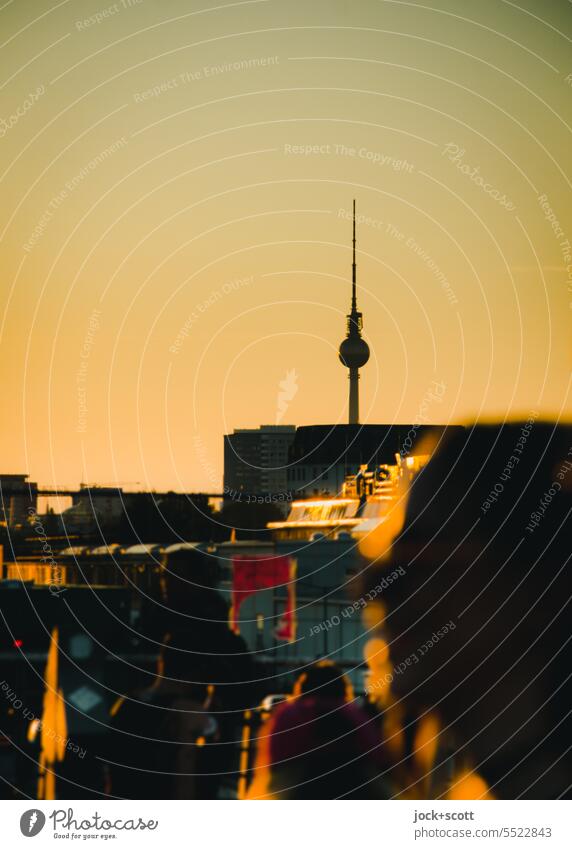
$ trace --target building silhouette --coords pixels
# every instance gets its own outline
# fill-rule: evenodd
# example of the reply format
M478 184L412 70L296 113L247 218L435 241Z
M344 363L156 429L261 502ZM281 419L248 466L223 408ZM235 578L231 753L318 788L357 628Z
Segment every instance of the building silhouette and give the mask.
M37 510L37 497L38 487L36 482L31 482L26 474L2 474L0 476L0 520L10 527L26 523L30 515L30 511L35 514Z
M254 429L235 429L233 433L224 436L224 494L232 498L241 493L256 495L286 493L288 481L287 472L289 448L295 437L296 429L294 425L263 425Z

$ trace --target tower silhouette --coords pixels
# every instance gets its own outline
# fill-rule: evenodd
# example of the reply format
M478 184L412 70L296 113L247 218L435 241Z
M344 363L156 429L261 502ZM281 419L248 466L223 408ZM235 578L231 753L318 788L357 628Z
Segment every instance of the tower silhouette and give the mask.
M361 335L363 324L362 313L357 310L356 273L356 225L355 212L356 204L354 198L353 205L353 251L352 274L352 294L351 309L347 317L347 324L346 337L341 343L339 349L339 358L342 364L349 369L349 398L348 417L349 424L359 424L359 369L368 362L370 354L369 347Z

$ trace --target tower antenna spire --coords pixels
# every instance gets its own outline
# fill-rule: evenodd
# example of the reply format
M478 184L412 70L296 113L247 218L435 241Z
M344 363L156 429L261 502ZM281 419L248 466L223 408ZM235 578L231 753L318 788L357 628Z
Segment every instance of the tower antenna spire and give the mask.
M356 202L354 198L353 203L353 250L352 273L352 312L357 312L357 304L356 281L357 277L356 272Z

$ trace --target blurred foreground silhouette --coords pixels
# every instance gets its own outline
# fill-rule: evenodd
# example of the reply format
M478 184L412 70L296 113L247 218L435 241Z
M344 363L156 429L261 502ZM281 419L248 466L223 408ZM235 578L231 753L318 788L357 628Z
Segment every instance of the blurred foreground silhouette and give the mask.
M402 566L406 573L383 593L382 628L392 660L391 711L402 740L397 753L409 767L409 794L494 796L502 798L557 798L570 795L572 725L569 720L572 695L570 672L570 576L572 485L572 427L530 421L523 424L477 427L446 437L415 481L408 496L403 524L389 550L386 539L378 539L378 559L366 573L364 592L375 586L387 567ZM475 772L480 777L471 784L466 778ZM417 747L412 741L422 731Z

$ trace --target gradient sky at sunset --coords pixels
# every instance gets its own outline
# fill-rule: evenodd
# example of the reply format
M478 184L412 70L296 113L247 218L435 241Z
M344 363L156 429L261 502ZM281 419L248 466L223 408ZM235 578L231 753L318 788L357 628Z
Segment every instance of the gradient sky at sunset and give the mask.
M277 421L279 386L289 372L295 386L282 424L343 423L347 418L347 373L336 358L350 299L352 197L365 221L358 226L358 297L372 358L361 374L361 413L363 422L413 422L433 380L446 385L442 401L429 404L428 418L435 422L527 416L532 409L553 418L569 411L572 250L570 131L572 124L572 5L564 0L466 3L450 0L421 3L375 0L258 0L209 6L181 0L107 2L12 0L0 10L1 354L3 397L0 472L28 472L41 483L136 482L148 487L215 491L221 487L223 432Z

